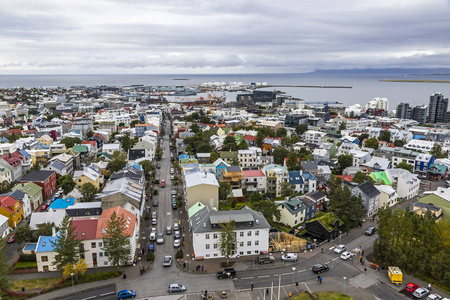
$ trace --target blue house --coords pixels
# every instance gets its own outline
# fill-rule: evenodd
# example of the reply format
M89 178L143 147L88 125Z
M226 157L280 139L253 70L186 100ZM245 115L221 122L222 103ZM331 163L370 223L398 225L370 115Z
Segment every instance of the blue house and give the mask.
M297 192L302 192L303 194L303 187L304 183L303 178L300 171L292 171L288 173L289 179L289 183L294 186L294 191Z
M222 175L226 168L227 167L229 166L226 162L219 158L214 162L213 163L215 167L216 178L218 178L222 177Z
M302 176L304 184L304 187L303 192L307 192L316 190L317 186L317 179L314 175L309 172L302 172Z
M305 207L305 221L307 221L313 218L315 218L314 217L316 213L316 203L311 200L307 198L303 197L304 198L300 198L301 201Z
M430 165L434 163L435 159L433 155L427 154L421 154L416 156L414 167L414 173L418 173L420 177L421 176L427 176L428 169L430 168Z

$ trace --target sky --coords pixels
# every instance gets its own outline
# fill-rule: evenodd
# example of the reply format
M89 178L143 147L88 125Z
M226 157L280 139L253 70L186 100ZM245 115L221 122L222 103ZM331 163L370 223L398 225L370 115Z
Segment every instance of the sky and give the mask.
M450 68L450 0L289 0L285 1L263 0L254 1L240 0L159 0L42 0L38 1L22 0L2 0L0 8L0 74L144 74L299 73L325 69L406 68Z

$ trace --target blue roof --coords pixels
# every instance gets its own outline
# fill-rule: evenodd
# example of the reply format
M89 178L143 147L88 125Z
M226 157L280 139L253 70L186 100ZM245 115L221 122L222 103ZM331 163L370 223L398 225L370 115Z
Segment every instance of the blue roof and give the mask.
M60 171L64 169L67 166L61 162L57 160L54 161L54 162L49 165L54 168L55 168Z
M123 169L127 169L131 167L133 167L139 171L142 171L142 166L135 162L134 162L130 164L123 168Z
M317 180L317 179L314 175L309 172L303 172L302 175L303 178L313 180Z
M428 137L424 135L420 135L416 134L417 135L413 135L413 139L416 140L426 140L427 138Z
M31 158L31 155L26 152L25 150L21 149L18 151L24 156L27 158Z
M299 171L293 171L289 172L289 183L292 184L302 184L304 183L303 180L302 176L301 176Z
M185 154L179 156L179 161L183 160L181 159L189 158L189 155Z
M37 243L29 243L31 244L27 244L24 248L23 250L28 251L35 251L37 246Z
M55 248L51 242L56 242L57 237L47 236L40 236L38 242L37 248L36 249L36 253L45 252L51 252L55 250Z
M67 199L58 198L51 204L49 208L54 209L65 209L69 206L73 205L75 202L75 198L65 198Z

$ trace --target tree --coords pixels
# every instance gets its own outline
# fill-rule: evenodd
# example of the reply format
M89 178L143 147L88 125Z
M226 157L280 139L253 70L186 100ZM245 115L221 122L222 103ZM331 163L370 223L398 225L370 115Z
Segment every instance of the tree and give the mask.
M406 163L406 162L403 161L399 163L396 166L396 168L404 169L410 172L411 173L413 172L414 166L411 164Z
M131 248L129 238L130 237L126 234L127 230L127 219L123 216L117 216L114 211L110 218L107 222L106 227L106 231L103 235L103 243L104 245L102 249L104 252L109 253L108 260L112 266L119 268L119 266L124 265L131 260Z
M76 280L77 280L79 275L83 275L87 270L87 265L84 259L79 259L77 263L75 265L71 264L66 265L64 268L63 273L63 277L66 278L70 277L70 276L74 275Z
M235 252L237 240L236 239L236 235L234 231L235 227L235 223L234 221L231 221L227 222L220 222L219 225L220 228L219 231L220 232L219 237L218 245L220 253L227 259L227 266L229 263L229 259L231 255Z
M131 149L132 146L132 142L130 136L127 134L125 134L122 138L121 147L122 145L123 152L124 150L127 154L128 152L128 150Z
M274 162L277 164L282 164L284 163L284 159L288 156L289 152L288 150L282 147L277 147L273 152Z
M88 182L88 183L83 184L80 191L81 193L83 202L92 202L95 198L96 193L98 192L97 189L92 183Z
M331 197L331 205L330 209L336 214L336 216L344 222L344 228L349 229L354 228L366 214L366 209L363 204L361 197L352 196L351 191L346 184L343 188L341 187L335 190L333 195Z
M219 200L227 200L231 193L231 187L229 183L225 182L220 182L219 185Z
M256 143L259 148L262 148L265 136L261 131L258 131L256 139Z
M55 225L55 223L53 222L46 222L38 225L38 229L36 231L36 235L37 237L42 236L51 236L52 234L53 228Z
M195 133L199 132L200 130L200 128L197 123L193 123L190 127L190 130Z
M18 244L24 241L30 241L32 238L33 231L29 225L25 225L23 226L17 227L15 231L15 238Z
M280 212L275 204L272 200L269 200L265 199L267 200L263 200L251 203L250 206L253 210L261 212L266 219L269 222L275 219L280 221L281 216L281 212Z
M306 124L301 124L297 126L295 130L298 135L301 135L305 133L308 129L308 125Z
M281 195L284 197L289 196L293 194L293 189L292 185L288 182L284 182L282 183L281 184Z
M53 264L57 267L58 270L62 270L67 264L74 264L78 261L79 248L78 248L80 241L76 239L75 232L76 227L73 226L71 218L67 214L61 223L60 228L56 236L55 241L50 241L56 253Z
M286 165L288 169L288 171L296 171L300 170L301 165L300 164L298 161L298 157L296 153L292 151L287 155L287 160Z
M406 142L405 140L400 140L398 139L394 141L394 146L397 147L404 147L402 146L407 143Z
M131 121L130 127L133 128L135 128L136 125L141 123L140 120L135 120Z
M248 146L245 140L242 139L238 145L238 150L248 150Z
M261 194L257 191L255 192L250 196L249 200L252 202L257 202L263 200L263 198Z
M369 138L369 134L365 133L364 133L360 135L359 134L358 139L360 143L361 146L362 144L362 143L364 140L365 139Z
M388 142L390 142L391 136L391 132L388 130L383 130L382 132L381 130L380 137L379 136L378 140Z
M58 183L58 186L62 188L65 195L69 193L75 188L76 184L74 181L72 176L68 175L63 175L65 176L61 176L57 179Z
M375 138L370 138L365 141L365 147L371 148L375 150L377 150L379 146L379 143L377 139Z
M154 169L155 168L154 163L148 160L144 160L139 163L142 167L145 175L146 176L148 177Z
M8 193L12 188L12 184L9 182L5 180L1 182L0 183L0 192L1 194Z
M115 151L112 156L111 160L108 164L106 168L107 171L111 174L122 169L126 166L127 162L127 155L125 152Z
M82 140L80 138L74 137L67 137L60 140L60 143L65 145L67 149L72 148L73 148L73 146L77 144L81 144Z
M39 162L36 160L38 159L36 159L30 170L34 171L36 170L40 170L41 168Z
M5 241L4 240L0 240L0 290L3 290L9 288L11 279L10 277L10 273L12 269L9 265L6 256L6 250L4 246L5 245Z
M216 161L216 160L220 158L220 156L218 152L211 152L210 158L210 162L212 163Z
M222 143L227 144L231 143L236 144L236 142L234 136L228 135L224 138L224 142Z
M356 183L363 183L367 181L369 181L373 183L375 183L373 179L368 175L367 175L360 171L359 171L353 176L352 181Z
M287 130L285 128L281 127L282 128L278 128L276 131L276 137L280 137L281 138L286 136L287 134Z
M430 152L431 156L432 154L436 159L441 158L446 158L446 154L442 152L442 148L440 144L435 143L431 151Z
M92 132L94 131L90 130L86 133L86 138L88 139L92 137L94 133Z
M345 168L352 166L353 164L353 156L350 154L343 154L338 157L338 165L342 172Z
M300 158L300 161L309 161L313 160L312 152L308 150L304 147L302 147L298 153L298 157Z
M339 127L338 131L341 132L341 131L346 129L346 123L345 122L341 122L339 125Z

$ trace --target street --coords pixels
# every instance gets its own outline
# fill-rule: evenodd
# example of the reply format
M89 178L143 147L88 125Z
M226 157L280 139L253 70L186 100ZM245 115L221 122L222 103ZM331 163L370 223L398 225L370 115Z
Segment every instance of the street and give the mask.
M114 285L106 285L108 286L103 286L96 289L94 289L71 295L64 297L58 299L62 300L85 300L89 299L102 300L108 300L117 299L116 293Z

